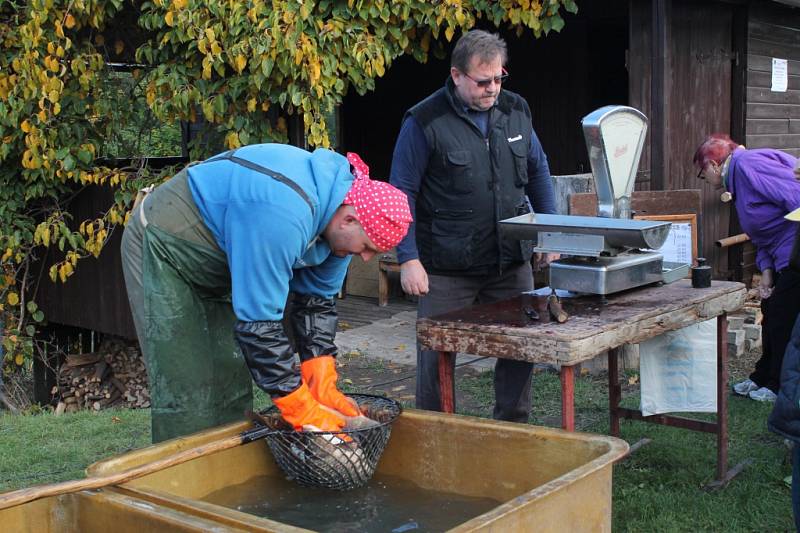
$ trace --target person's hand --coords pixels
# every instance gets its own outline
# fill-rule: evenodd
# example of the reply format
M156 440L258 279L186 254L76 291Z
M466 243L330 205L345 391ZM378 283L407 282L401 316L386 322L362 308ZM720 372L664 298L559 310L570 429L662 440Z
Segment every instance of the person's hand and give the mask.
M356 403L338 390L337 385L338 376L334 357L327 355L310 358L301 364L301 375L303 382L307 384L312 396L321 404L332 409L345 416L353 417L361 414Z
M427 273L419 260L415 259L401 263L401 272L400 276L401 282L401 286L404 292L408 294L418 296L427 294L429 290L428 277Z
M345 426L346 420L332 410L322 408L320 404L312 395L306 383L302 382L300 387L291 393L282 397L273 398L274 405L280 410L282 417L298 431L305 430L313 426L314 430L329 432L337 432Z
M543 253L537 252L534 256L534 262L533 266L535 271L539 271L545 268L552 262L560 258L560 253Z
M770 297L772 293L774 286L773 273L772 269L766 269L762 272L761 279L758 289L760 297L762 300Z

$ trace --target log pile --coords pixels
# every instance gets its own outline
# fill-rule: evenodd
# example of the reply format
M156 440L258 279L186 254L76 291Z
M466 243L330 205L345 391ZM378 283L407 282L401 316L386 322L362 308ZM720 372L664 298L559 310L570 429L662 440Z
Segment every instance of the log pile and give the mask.
M124 342L117 340L111 340L103 343L97 352L82 354L68 354L57 374L57 384L51 391L57 404L55 411L58 414L86 409L97 411L110 407L149 408L150 404L146 370L137 348L133 346L126 346Z

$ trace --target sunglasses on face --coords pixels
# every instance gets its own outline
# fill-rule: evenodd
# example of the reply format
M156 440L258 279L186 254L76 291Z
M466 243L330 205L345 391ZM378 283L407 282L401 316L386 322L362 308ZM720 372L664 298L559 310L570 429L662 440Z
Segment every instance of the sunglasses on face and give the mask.
M500 76L496 76L488 79L478 80L475 79L465 72L462 73L471 80L480 88L486 88L490 87L492 83L501 84L508 78L508 73L504 67Z

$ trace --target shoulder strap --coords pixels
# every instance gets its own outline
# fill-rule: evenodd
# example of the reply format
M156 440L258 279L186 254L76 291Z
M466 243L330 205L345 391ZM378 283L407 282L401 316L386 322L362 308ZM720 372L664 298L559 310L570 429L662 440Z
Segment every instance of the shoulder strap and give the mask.
M286 185L296 192L307 204L314 215L315 210L312 202L305 191L294 181L282 174L248 160L235 156L236 149L224 153L202 162L201 164L223 160L228 160L234 163L271 177L277 181Z

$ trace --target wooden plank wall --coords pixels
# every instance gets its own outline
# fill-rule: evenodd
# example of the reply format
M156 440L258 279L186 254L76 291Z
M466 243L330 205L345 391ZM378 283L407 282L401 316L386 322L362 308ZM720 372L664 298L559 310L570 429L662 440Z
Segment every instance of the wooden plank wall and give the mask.
M739 6L721 2L693 2L689 0L663 0L659 2L660 14L653 17L653 0L630 0L630 30L629 73L630 105L643 111L651 120L651 127L640 167L636 190L674 190L699 188L702 192L702 205L700 221L699 250L713 268L715 277L724 278L729 275L727 254L715 249L713 241L729 235L730 205L719 202L719 193L697 178L692 162L694 152L705 136L713 132L731 132L733 97L732 84L734 51L732 34L735 14ZM654 21L668 26L660 41L653 36ZM660 43L667 48L662 56L656 53ZM657 60L664 64L657 70L654 65ZM654 97L660 97L662 101L654 102ZM659 136L654 128L662 128ZM653 158L656 149L662 152Z
M64 283L52 283L47 275L49 267L54 261L63 259L63 254L54 247L50 247L44 260L36 301L50 323L78 327L132 339L136 336L123 278L120 251L122 229L117 227L98 258L88 258L80 261L73 275ZM109 187L87 187L75 198L69 209L76 226L82 221L94 217L108 209L113 202L113 195Z
M800 9L777 5L773 2L762 1L751 4L748 25L746 92L746 126L745 145L750 148L773 148L783 150L795 156L800 156ZM784 92L771 92L771 78L772 58L788 59L788 90Z

